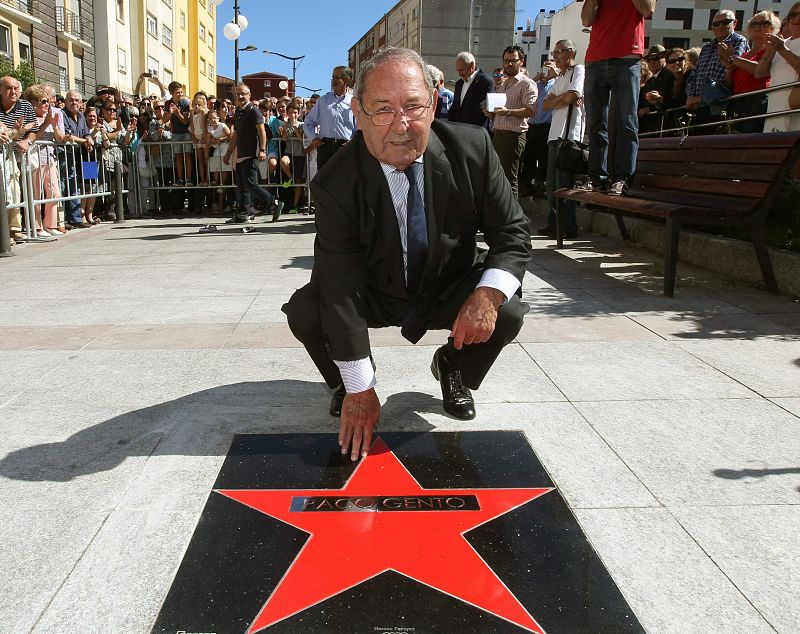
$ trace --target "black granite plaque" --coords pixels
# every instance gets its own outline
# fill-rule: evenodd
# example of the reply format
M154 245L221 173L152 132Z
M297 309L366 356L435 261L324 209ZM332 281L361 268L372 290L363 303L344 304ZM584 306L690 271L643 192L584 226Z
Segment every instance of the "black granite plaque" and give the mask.
M545 632L549 634L631 633L644 631L521 432L441 433L381 433L367 457L355 465L340 454L334 434L239 435L235 438L153 630L158 633L330 632L363 633Z

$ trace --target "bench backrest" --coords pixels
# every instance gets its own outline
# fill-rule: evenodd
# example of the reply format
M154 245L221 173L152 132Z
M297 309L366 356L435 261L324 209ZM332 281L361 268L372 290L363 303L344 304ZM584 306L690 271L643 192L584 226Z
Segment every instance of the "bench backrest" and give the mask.
M702 208L717 210L727 216L738 216L767 211L783 183L800 157L800 131L781 133L747 134L641 139L637 156L637 171L631 195L651 200L661 200L684 203Z

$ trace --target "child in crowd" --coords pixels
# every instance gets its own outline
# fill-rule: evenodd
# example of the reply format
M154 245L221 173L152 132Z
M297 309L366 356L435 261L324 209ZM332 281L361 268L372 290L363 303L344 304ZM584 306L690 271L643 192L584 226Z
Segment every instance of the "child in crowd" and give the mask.
M303 182L303 176L305 165L305 156L303 146L303 133L302 124L299 120L299 108L293 103L287 107L287 119L285 124L282 128L282 138L285 143L285 150L280 160L281 169L285 176L282 186L289 187L295 184L293 202L289 213L298 213L299 204L303 189L299 184Z
M197 168L198 185L203 186L208 185L208 154L206 142L206 120L208 112L207 103L207 97L205 92L202 91L195 93L192 103L192 116L190 126L190 130L195 151L195 155Z
M206 142L208 147L213 150L213 156L209 160L210 172L219 174L219 185L226 185L227 183L230 167L224 163L223 158L227 152L229 147L229 141L231 134L230 130L226 124L220 122L219 112L214 111L210 111L207 116L207 123ZM218 211L222 211L225 207L225 191L221 187L217 190L218 200ZM217 185L212 174L211 185ZM225 209L225 211L231 211L231 209Z
M268 144L268 164L270 178L276 174L279 159L284 150L284 144L281 140L283 136L283 129L285 125L286 116L287 112L286 101L280 100L276 106L277 116L272 116L268 118L267 123L269 141ZM268 177L264 176L265 180Z

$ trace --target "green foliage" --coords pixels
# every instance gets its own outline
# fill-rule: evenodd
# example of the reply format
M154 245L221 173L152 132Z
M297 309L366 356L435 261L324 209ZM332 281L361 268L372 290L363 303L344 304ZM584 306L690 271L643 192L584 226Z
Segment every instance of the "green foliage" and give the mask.
M24 90L29 86L33 84L40 83L40 80L36 77L35 70L30 62L23 60L15 69L11 60L4 56L0 56L0 77L5 76L10 76L14 77L20 81Z

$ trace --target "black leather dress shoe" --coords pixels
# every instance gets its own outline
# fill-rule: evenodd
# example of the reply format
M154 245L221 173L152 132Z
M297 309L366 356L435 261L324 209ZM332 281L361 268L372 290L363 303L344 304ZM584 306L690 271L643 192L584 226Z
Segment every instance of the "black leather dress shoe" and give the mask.
M448 357L445 348L441 347L435 352L431 366L431 370L435 378L439 380L442 392L443 406L445 411L456 418L464 420L472 420L475 416L475 407L473 398L469 389L463 385L461 373Z
M331 416L340 417L344 398L345 398L346 392L344 385L340 385L336 390L332 396L329 411Z

